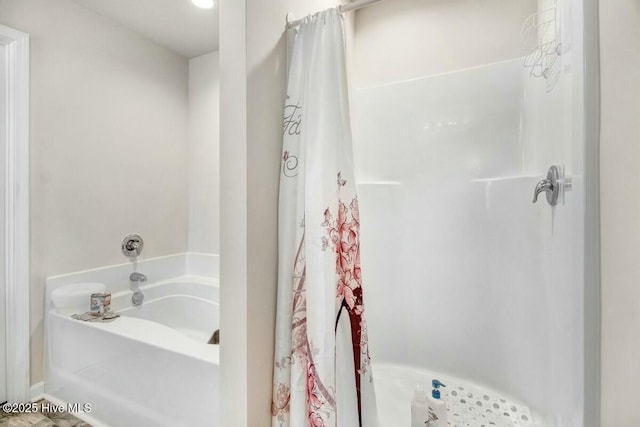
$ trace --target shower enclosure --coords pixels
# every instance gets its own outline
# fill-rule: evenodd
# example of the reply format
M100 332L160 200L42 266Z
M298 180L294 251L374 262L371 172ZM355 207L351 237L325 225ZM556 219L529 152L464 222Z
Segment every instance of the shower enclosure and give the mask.
M598 207L592 198L595 173L590 167L595 145L590 143L584 105L592 94L584 65L588 40L583 31L590 6L578 1L539 2L539 11L522 25L523 57L442 74L353 89L352 100L355 157L362 227L362 264L365 283L369 333L381 426L409 425L409 404L416 382L430 383L431 378L454 381L447 390L451 423L454 409L459 412L452 425L500 425L578 427L597 424L597 419L589 419L594 389L590 361L597 349L595 287L596 266L590 252L597 235L592 216ZM553 165L560 171L560 188L557 206L551 206L543 195L533 204L534 189Z

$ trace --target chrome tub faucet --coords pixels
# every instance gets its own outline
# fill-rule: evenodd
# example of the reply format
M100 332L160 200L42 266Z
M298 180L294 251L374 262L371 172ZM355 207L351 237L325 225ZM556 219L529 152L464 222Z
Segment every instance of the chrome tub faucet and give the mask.
M146 275L136 272L130 273L130 281L136 284L134 293L132 296L132 304L137 307L143 304L144 298L144 294L140 290L138 286L143 283L147 281Z

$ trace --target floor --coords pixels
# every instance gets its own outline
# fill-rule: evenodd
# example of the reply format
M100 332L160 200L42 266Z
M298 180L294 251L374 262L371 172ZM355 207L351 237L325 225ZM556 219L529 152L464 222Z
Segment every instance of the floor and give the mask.
M9 413L0 410L0 427L91 427L91 425L79 419L67 412L57 412L54 408L55 405L43 399L34 403L35 412Z

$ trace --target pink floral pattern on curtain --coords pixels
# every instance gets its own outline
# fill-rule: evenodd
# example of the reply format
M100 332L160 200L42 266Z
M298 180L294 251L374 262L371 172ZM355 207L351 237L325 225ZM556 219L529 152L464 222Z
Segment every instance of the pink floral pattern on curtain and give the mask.
M357 196L354 196L348 207L341 199L339 202L337 216L333 216L329 208L325 209L323 226L327 227L327 237L322 237L322 244L323 250L330 246L334 248L336 255L336 273L337 281L336 300L337 324L339 317L343 312L342 307L346 308L350 318L354 363L358 370L354 372L358 397L358 412L361 413L360 402L360 376L366 373L370 360L368 348L368 340L365 321L363 316L364 310L361 269L360 262L360 222ZM346 180L342 179L342 173L338 172L338 188L346 186Z

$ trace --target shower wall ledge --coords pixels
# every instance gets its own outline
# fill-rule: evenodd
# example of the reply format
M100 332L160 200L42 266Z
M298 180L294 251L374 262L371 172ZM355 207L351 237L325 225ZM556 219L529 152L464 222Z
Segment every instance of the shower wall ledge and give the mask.
M77 283L99 282L105 284L107 288L116 291L129 289L129 276L134 270L145 274L150 282L157 282L179 277L188 276L197 281L199 277L208 280L219 277L219 255L215 254L189 253L176 254L114 265L49 277L46 279L47 301L51 297L50 292L62 286Z
M478 183L496 182L505 181L522 180L537 179L541 179L546 175L546 171L538 175L528 175L506 176L501 176L482 178L471 179L471 182Z
M398 186L402 185L402 182L398 181L363 181L361 182L357 182L356 185L359 186L368 186L383 185L394 186Z

